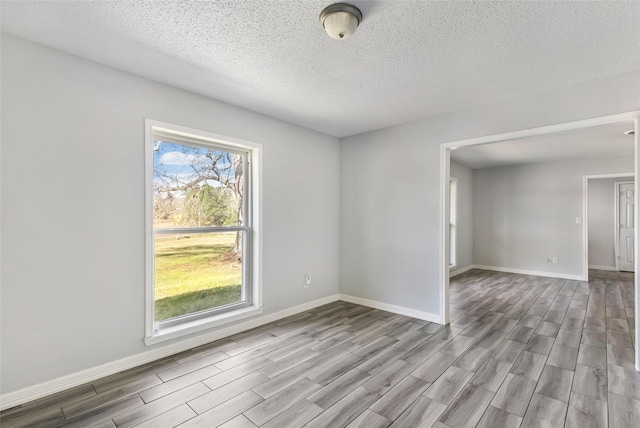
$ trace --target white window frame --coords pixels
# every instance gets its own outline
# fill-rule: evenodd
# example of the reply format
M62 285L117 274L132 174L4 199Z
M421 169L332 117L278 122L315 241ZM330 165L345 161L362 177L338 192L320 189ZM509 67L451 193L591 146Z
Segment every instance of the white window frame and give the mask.
M262 253L261 214L262 210L261 185L261 145L256 143L154 120L145 119L145 241L146 245L145 298L145 345L151 345L215 327L262 313L262 271L261 267ZM249 227L213 228L196 228L214 231L220 229L243 230L243 242L247 243L248 261L243 260L243 276L248 282L245 287L248 293L247 302L224 310L212 310L159 323L155 323L154 305L155 283L154 278L155 244L153 217L153 134L161 134L173 136L177 140L185 142L194 146L210 147L227 151L241 151L247 155L247 180L245 194L247 199L245 219L250 219ZM189 232L189 229L181 229L182 232Z
M449 264L449 269L455 269L457 266L457 209L458 202L457 197L457 178L450 177L449 181L450 191L450 196L449 203L450 201L449 222L449 239L450 243Z

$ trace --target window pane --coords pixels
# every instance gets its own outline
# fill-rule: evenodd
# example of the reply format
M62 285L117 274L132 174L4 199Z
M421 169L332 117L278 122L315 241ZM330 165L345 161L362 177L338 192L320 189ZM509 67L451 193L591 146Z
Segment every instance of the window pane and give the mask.
M153 154L154 218L154 228L168 228L214 226L234 226L243 224L244 216L243 207L245 155L213 149L154 140Z
M242 232L222 232L218 233L186 234L177 235L157 234L155 238L155 321L161 321L197 312L242 302L243 271L242 266Z

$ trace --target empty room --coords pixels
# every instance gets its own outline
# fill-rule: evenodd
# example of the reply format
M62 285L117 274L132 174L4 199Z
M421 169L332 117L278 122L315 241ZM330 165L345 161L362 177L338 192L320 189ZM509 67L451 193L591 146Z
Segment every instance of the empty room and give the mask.
M0 426L5 427L492 427L637 427L640 420L638 233L637 186L640 107L640 3L627 1L358 1L339 3L310 0L210 1L1 1L0 66Z

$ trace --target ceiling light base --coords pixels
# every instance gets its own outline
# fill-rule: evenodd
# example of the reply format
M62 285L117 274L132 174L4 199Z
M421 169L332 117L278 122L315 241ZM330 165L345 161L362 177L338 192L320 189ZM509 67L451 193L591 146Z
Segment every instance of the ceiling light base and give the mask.
M336 3L325 8L320 15L320 21L328 35L334 39L339 40L345 39L351 36L355 31L362 19L362 13L358 8L350 4L344 3Z

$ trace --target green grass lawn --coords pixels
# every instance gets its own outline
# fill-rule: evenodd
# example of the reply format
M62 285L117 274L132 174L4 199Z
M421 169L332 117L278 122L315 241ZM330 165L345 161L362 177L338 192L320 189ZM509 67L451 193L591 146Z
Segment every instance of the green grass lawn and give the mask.
M240 301L241 295L242 269L238 257L231 254L235 239L235 234L209 234L182 236L178 240L174 236L156 239L155 246L155 320L160 321L199 311Z

